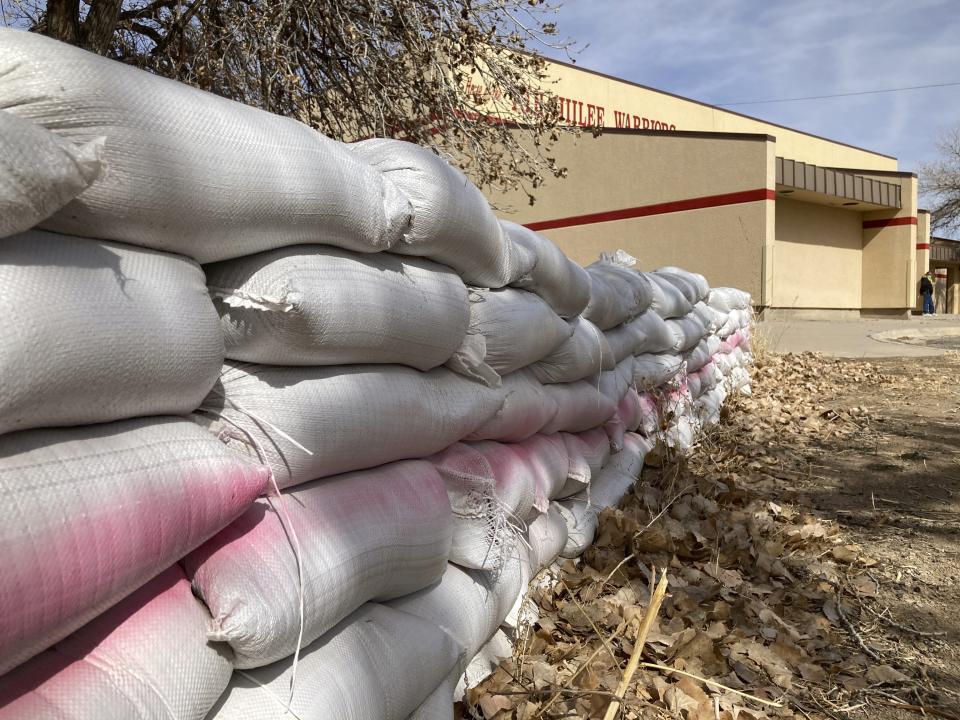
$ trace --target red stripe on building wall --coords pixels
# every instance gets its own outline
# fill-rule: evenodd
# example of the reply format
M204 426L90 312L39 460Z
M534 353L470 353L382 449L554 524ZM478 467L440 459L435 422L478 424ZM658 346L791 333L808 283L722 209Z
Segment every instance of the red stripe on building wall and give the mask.
M775 200L775 191L767 188L701 197L656 204L536 222L526 224L527 228L537 231L628 219L684 211L766 200Z
M928 243L919 243L917 244L916 245L916 249L921 250L928 249L932 246Z
M888 219L872 220L864 221L862 225L862 229L867 229L882 228L894 226L913 225L917 225L917 219L914 215L910 217L904 217Z

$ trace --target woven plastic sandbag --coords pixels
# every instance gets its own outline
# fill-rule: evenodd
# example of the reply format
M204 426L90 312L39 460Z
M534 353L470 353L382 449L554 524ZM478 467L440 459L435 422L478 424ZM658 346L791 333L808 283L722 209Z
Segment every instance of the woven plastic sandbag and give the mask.
M292 659L288 658L267 667L235 673L228 689L208 716L208 720L371 720L404 720L456 666L462 651L454 639L433 624L413 615L371 602L361 607L322 637L304 649L296 666L293 700L287 708L294 671Z
M470 289L470 321L463 347L446 363L448 367L470 378L492 386L499 385L499 377L541 360L573 335L574 328L556 314L545 301L533 293L512 288L494 290Z
M515 252L482 193L462 172L427 148L394 139L371 139L349 145L354 155L375 167L409 199L413 209L411 220L400 241L391 248L392 252L426 257L453 268L470 284L485 287L504 287L530 272L534 259L529 252Z
M702 301L709 295L710 287L708 282L704 275L686 270L675 266L665 266L657 269L655 272L661 275L669 275L681 277L685 282L694 286L696 290L696 301Z
M616 364L637 351L637 347L646 341L646 336L640 320L650 311L646 311L639 317L604 332L605 337L613 355Z
M522 449L517 449L516 444L488 441L470 442L469 447L483 455L492 470L495 481L495 491L498 503L514 524L518 525L539 511L532 510L537 499L536 468L526 461Z
M6 111L0 111L0 238L28 230L47 218L89 187L100 175L102 167L101 160L105 138L97 138L81 145L76 145L29 121Z
M694 312L683 317L668 319L664 321L674 334L675 342L668 352L676 354L686 352L694 348L706 335L706 329Z
M679 355L661 354L642 354L635 357L634 372L634 381L639 390L648 390L657 388L675 377L683 369L683 360Z
M503 376L500 390L505 397L501 410L493 417L465 437L469 440L499 440L505 442L516 442L521 441L537 433L556 417L558 410L557 402L547 392L529 369L523 369Z
M430 622L451 636L462 649L465 658L472 658L495 632L507 615L517 595L524 587L520 553L527 550L514 540L508 561L500 572L494 573L487 571L464 569L452 564L448 565L439 582L415 593L391 601L387 604L392 608L409 613Z
M584 443L577 434L567 433L559 433L566 447L568 459L568 468L566 480L562 488L554 494L558 498L568 497L578 492L590 482L593 470L589 461L586 456L587 449Z
M95 718L101 720L202 720L228 685L233 670L229 648L221 644L209 644L205 638L209 613L191 593L190 586L179 566L171 567L74 633L0 679L0 720L63 720L67 718Z
M693 311L704 326L705 329L708 334L713 334L723 325L726 320L725 314L718 312L712 308L703 301L699 301L693 307Z
M68 635L124 597L232 521L265 489L267 469L239 459L196 425L176 418L152 418L65 429L24 431L0 437L0 512L5 520L0 528L0 555L5 559L0 591L0 674Z
M658 279L666 281L678 289L691 306L701 299L697 284L681 274L667 273L658 270L653 273Z
M379 465L396 460L424 457L442 449L471 433L501 409L504 393L470 381L446 369L437 368L425 373L399 365L353 365L322 367L290 367L226 364L218 382L195 418L236 451L261 459L271 467L281 488L340 473Z
M643 336L634 347L634 354L650 354L669 352L676 342L676 337L663 318L653 309L649 309L631 321L630 325L635 326L642 332Z
M454 694L456 690L459 673L450 673L427 697L414 712L409 715L407 720L451 720L453 714Z
M559 555L566 545L568 533L567 525L556 502L552 502L547 512L539 516L529 523L527 533L527 538L530 548L529 555L531 568L534 574L551 564Z
M38 231L29 231L0 241L0 310L5 318L0 340L0 433L37 427L89 424L138 416L186 414L197 408L216 381L224 354L217 315L207 295L203 272L196 263L186 258L115 243L88 240Z
M706 299L707 304L716 310L723 313L729 313L734 310L739 309L748 309L752 301L750 294L735 288L721 287L716 288L712 288Z
M632 433L625 433L623 450L613 455L601 472L591 483L589 493L585 490L576 496L557 502L557 507L567 525L568 539L560 556L567 558L579 557L592 542L596 531L599 512L605 507L615 506L634 483L643 466L645 455L653 448L649 440Z
M598 379L597 384L599 391L610 399L614 404L618 404L629 388L634 385L635 363L635 358L631 356L618 363L613 370L601 373Z
M462 699L467 689L475 687L492 674L503 661L513 655L513 645L507 633L502 629L498 629L488 641L469 662L453 693L453 697L458 701ZM449 712L443 720L449 720ZM441 716L437 716L437 720L441 720Z
M611 329L630 319L638 313L633 313L633 303L629 295L629 287L623 278L605 272L603 268L592 265L586 269L591 278L591 294L589 303L581 315L603 330Z
M514 286L533 292L543 298L559 316L570 319L582 313L590 298L590 277L584 269L569 259L559 247L546 237L515 223L501 220L500 224L514 244L527 250L537 259L534 265L527 275L514 282Z
M643 273L650 281L652 292L652 301L650 307L665 319L681 317L691 312L693 305L676 286L663 276L652 273Z
M685 360L688 374L699 370L710 361L711 354L708 342L705 338L699 342L695 347L683 356Z
M598 390L595 384L585 380L575 382L552 384L543 386L546 394L555 401L558 408L556 415L540 432L546 434L557 432L581 432L600 425L612 416L616 408L616 403Z
M298 557L303 571L303 645L308 645L366 601L396 598L429 585L444 573L451 545L453 518L443 481L430 463L423 461L405 461L313 482L258 501L235 522L182 561L195 591L213 615L208 638L232 645L237 668L264 666L295 652L300 628L300 585L298 581Z
M535 509L542 513L547 511L551 499L558 496L568 479L570 464L566 444L560 433L538 434L520 443L513 444L511 448L532 470L535 492Z
M77 145L106 136L103 161L108 169L92 186L42 224L44 228L58 232L121 241L191 256L203 264L292 244L319 242L365 252L383 251L397 241L410 219L410 205L391 181L350 152L345 145L320 135L305 124L241 104L33 33L0 28L0 107L45 127Z
M573 329L573 335L563 342L547 356L530 366L531 370L540 382L546 384L578 381L605 370L612 370L616 364L613 353L603 332L585 318L576 318L570 322Z
M470 313L466 286L451 269L419 258L403 258L388 253L362 254L330 247L300 245L208 265L204 268L212 298L221 317L227 357L242 361L279 365L324 365L374 363L398 363L426 371L442 364L459 348L466 334Z
M643 392L638 394L640 405L640 412L641 422L637 432L642 435L649 438L654 437L660 428L660 415L657 402L655 398L649 393Z
M453 532L449 560L463 567L496 571L502 566L509 534L508 521L514 509L504 505L497 495L497 479L494 470L486 456L477 449L464 443L456 443L427 459L443 479L453 514Z

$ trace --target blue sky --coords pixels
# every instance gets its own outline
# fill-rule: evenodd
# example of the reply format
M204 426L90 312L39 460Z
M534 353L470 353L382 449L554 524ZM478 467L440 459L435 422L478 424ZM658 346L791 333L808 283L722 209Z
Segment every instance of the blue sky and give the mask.
M559 32L587 46L575 57L579 65L712 104L830 94L960 81L960 2L956 0L794 0L788 2L745 0L567 0L556 17ZM735 106L731 110L898 157L901 169L915 171L919 163L936 157L935 140L946 129L960 124L960 90L960 86L809 101Z

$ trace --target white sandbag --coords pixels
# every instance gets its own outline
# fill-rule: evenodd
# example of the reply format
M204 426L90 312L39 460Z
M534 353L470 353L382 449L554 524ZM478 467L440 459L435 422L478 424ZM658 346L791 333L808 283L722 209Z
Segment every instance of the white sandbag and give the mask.
M226 364L219 381L194 418L232 448L269 464L281 488L348 471L376 466L396 460L428 456L466 436L501 410L503 393L466 379L446 369L437 368L425 373L397 365L359 365L320 367L289 367Z
M639 395L635 387L631 386L621 399L617 409L617 415L623 423L626 431L631 432L636 432L642 423L643 408L641 404Z
M696 284L685 277L677 274L667 273L663 273L659 270L653 272L659 279L667 281L683 294L684 298L692 305L700 299L698 289Z
M655 272L662 275L667 275L678 276L688 283L693 285L696 289L695 302L704 300L708 295L710 291L710 287L708 282L702 274L693 272L674 266L666 266L658 269Z
M325 365L371 363L398 363L425 371L443 364L459 348L466 334L470 313L466 286L451 269L419 258L403 258L388 253L362 254L325 246L299 245L208 265L204 268L211 295L220 316L228 358L271 365Z
M391 252L426 257L455 269L469 285L500 288L528 275L535 260L531 253L515 251L480 190L459 170L427 148L398 140L378 138L354 143L349 146L355 155L380 170L409 200L413 209L412 218L400 241L391 248Z
M729 313L733 310L738 309L747 309L751 306L752 300L750 294L735 288L720 287L716 288L712 288L706 299L707 304L719 311L725 313Z
M528 274L514 282L514 286L533 292L543 298L560 317L572 318L580 314L588 304L591 292L591 280L589 274L581 267L573 262L549 239L520 225L501 219L500 224L514 245L527 249L536 258L536 262Z
M208 644L205 636L209 613L193 595L180 567L174 565L71 635L8 674L0 676L0 720L60 720L83 717L104 720L202 720L229 683L233 669L229 648L220 644Z
M512 448L533 470L536 502L535 507L541 512L547 512L550 500L557 497L567 482L570 464L566 443L559 433L538 434L520 443L513 444Z
M511 531L508 523L512 508L505 507L497 497L497 482L494 470L484 454L472 446L462 443L456 443L427 459L443 479L453 514L453 532L449 560L463 567L496 571L502 566Z
M649 438L655 436L660 429L660 416L656 399L649 393L643 392L638 394L640 405L640 410L641 422L637 432L642 435Z
M510 658L513 654L513 645L507 633L500 629L490 639L470 661L454 693L455 698L462 698L466 690L477 686L494 672L503 660Z
M529 367L540 382L545 384L577 381L606 370L612 370L616 364L613 353L605 336L594 324L584 318L576 318L569 323L573 329L573 334L548 355Z
M698 372L690 373L686 376L687 387L691 396L695 401L705 390L702 386L702 379Z
M596 385L585 380L575 382L544 385L544 390L548 397L554 400L558 408L554 418L540 431L545 434L557 432L581 432L600 425L612 416L616 409L616 403L597 389Z
M751 393L749 374L745 368L741 366L735 367L731 370L728 380L728 385L731 392L738 392L744 395L750 395Z
M654 309L649 309L630 322L630 325L642 332L643 336L634 347L633 354L651 354L667 352L674 346L676 339L674 334L665 321Z
M674 334L675 342L668 352L678 354L686 352L694 348L707 334L705 327L695 313L691 313L683 317L668 319L664 321Z
M598 476L592 481L589 489L569 499L559 501L555 504L567 525L568 539L560 556L567 558L579 557L593 541L597 526L599 512L605 507L616 506L638 477L643 466L645 456L652 448L652 444L641 436L628 432L624 438L624 450L614 454Z
M529 553L530 565L534 574L551 564L559 555L566 545L568 533L567 526L556 502L552 502L548 512L539 516L528 524L527 537L530 548Z
M517 596L524 589L523 564L526 560L526 550L518 543L513 544L508 561L499 573L465 569L449 564L440 581L432 586L388 603L390 607L423 619L442 630L455 640L466 659L472 658L496 631L509 612Z
M303 646L307 646L366 601L396 598L432 584L444 573L451 545L453 519L444 484L430 462L406 461L317 481L282 493L279 497L261 498L233 524L182 560L197 595L205 602L213 617L207 637L232 645L237 668L264 666L294 653L301 628L298 555L302 572Z
M576 434L563 434L565 441L571 438L576 438L584 458L590 467L591 478L595 476L610 458L611 451L606 435L600 427L596 427Z
M673 318L685 316L692 311L692 304L682 293L679 289L663 276L651 272L642 274L651 281L652 295L651 307L663 318Z
M217 315L207 295L203 272L195 262L183 257L128 246L30 230L0 242L0 307L5 321L0 340L0 433L39 427L91 424L138 416L187 414L195 409L215 384L224 353Z
M611 450L611 444L603 426L579 433L560 433L565 443L570 461L567 480L563 488L556 494L556 498L564 498L575 494L584 488L600 470L609 457Z
M103 161L108 170L84 192L41 225L56 232L120 241L190 256L203 264L289 245L321 242L363 252L384 251L396 242L410 221L410 205L394 184L339 143L321 135L304 124L214 95L34 33L0 28L0 107L50 130L77 145L105 136Z
M710 350L709 344L705 338L699 342L693 349L683 355L688 374L699 370L703 367L710 361L712 354Z
M605 337L613 355L616 364L635 352L638 345L645 340L645 335L639 323L639 317L604 332Z
M712 308L701 300L696 303L693 307L693 312L704 326L706 332L709 334L715 333L723 324L726 320L726 316Z
M710 426L719 423L722 406L726 396L726 390L720 386L707 391L694 401L694 406L695 414L702 426Z
M488 441L470 442L468 446L482 454L489 464L494 476L496 497L501 508L515 524L519 524L540 512L533 510L537 497L537 484L535 478L535 468L528 462L522 448L518 448L516 444L510 444Z
M633 289L629 282L614 266L604 263L594 263L586 268L591 278L591 292L590 301L581 316L589 320L602 330L608 330L629 320L644 310L637 307L637 298L632 294Z
M675 377L683 368L683 360L679 355L659 354L643 354L636 356L634 366L634 380L638 389L650 389L658 387Z
M448 367L472 379L496 386L495 376L513 372L547 356L573 335L574 328L555 313L546 302L533 293L512 288L494 290L470 289L470 319L464 348L455 352L447 363ZM483 351L479 361L476 346L481 339Z
M99 177L102 167L101 160L105 138L97 138L81 145L76 145L29 121L6 111L0 111L0 238L28 230L49 217L85 190Z
M431 622L382 605L370 603L363 606L302 651L296 669L293 702L287 707L294 670L290 657L267 667L234 674L229 688L208 716L207 720L344 720L402 720L412 713L457 664L461 651L455 640Z
M635 364L635 358L631 356L618 363L613 370L601 373L597 384L599 391L610 399L614 404L618 404L629 388L634 384Z
M503 376L500 390L505 397L500 411L494 416L466 436L466 440L497 440L505 442L519 442L537 433L556 417L558 410L557 402L547 392L529 369L523 369Z
M194 424L177 418L152 418L65 429L24 431L0 437L0 513L4 519L0 531L0 555L5 559L0 587L0 673L9 670L84 625L235 519L265 488L267 469L239 459Z
M450 673L427 697L415 711L408 716L407 720L454 720L454 697L458 683L458 674Z

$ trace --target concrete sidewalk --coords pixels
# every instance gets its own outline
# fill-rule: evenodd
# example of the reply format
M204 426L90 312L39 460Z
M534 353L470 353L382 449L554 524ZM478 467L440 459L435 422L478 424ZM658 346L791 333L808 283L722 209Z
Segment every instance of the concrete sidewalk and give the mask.
M771 351L783 353L817 352L836 357L931 357L941 355L952 350L960 350L960 315L943 315L931 317L915 316L909 320L864 319L851 321L804 320L785 321L779 320L759 322L756 330Z

